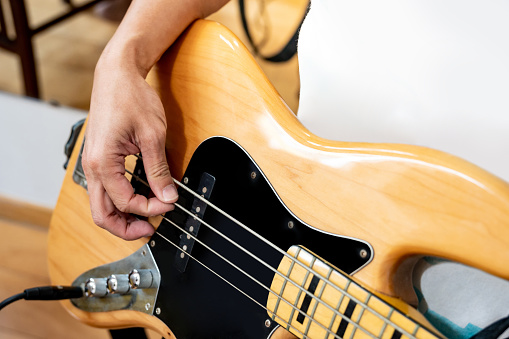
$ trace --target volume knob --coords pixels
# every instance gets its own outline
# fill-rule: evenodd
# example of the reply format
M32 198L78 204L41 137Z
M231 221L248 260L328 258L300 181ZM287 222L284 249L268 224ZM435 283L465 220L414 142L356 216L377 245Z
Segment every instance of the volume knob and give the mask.
M102 278L90 278L86 281L85 286L85 295L88 297L103 297L107 295L108 293L107 284L106 279Z
M107 280L107 286L109 293L122 294L126 294L130 291L130 287L128 275L126 274L121 274L119 275L110 275Z
M149 288L152 286L153 280L153 276L152 272L148 269L140 269L142 270L133 269L129 274L129 283L132 289L140 289Z

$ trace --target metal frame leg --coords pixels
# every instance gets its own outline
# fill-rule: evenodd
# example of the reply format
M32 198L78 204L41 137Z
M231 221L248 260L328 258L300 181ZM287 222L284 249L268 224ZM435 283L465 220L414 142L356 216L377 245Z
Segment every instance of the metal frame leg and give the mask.
M25 0L10 0L11 9L13 14L16 36L15 44L18 55L19 54L22 66L25 89L25 94L30 97L39 98L39 89L38 85L35 61L32 42L32 35L30 27L29 27L25 4Z

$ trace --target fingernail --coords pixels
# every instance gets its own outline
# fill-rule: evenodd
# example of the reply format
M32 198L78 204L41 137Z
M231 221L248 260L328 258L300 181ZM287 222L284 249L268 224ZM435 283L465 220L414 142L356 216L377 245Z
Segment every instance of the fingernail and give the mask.
M178 196L177 190L174 184L166 186L163 190L163 198L165 202L169 202L175 200Z

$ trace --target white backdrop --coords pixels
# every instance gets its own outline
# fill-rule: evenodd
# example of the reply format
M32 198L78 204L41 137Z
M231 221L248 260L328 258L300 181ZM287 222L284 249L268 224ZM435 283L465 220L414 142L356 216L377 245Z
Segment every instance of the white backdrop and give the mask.
M312 0L311 9L302 27L298 45L301 89L298 115L303 124L315 134L332 140L401 143L430 147L459 156L509 181L509 2L502 0L477 1L469 0L384 1L370 0L366 1ZM451 263L440 263L427 270L422 277L421 286L431 311L446 318L462 328L471 325L483 327L509 313L509 283L475 270ZM472 333L468 327L463 333L449 334L458 337L469 337ZM428 266L428 261L422 261L420 265Z

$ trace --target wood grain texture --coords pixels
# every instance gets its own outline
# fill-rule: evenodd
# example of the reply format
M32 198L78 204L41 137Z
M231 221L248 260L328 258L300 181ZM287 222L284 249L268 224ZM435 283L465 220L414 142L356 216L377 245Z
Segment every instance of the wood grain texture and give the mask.
M369 242L375 251L373 261L355 275L357 281L378 292L402 298L408 302L414 301L410 273L416 258L422 255L432 255L467 264L509 280L509 268L506 264L509 258L509 185L474 165L448 154L426 148L404 145L335 142L317 137L303 127L260 70L247 50L232 33L217 23L198 20L161 60L148 77L148 82L160 93L167 115L168 125L167 144L169 164L173 176L180 180L193 152L202 141L213 136L223 136L234 140L246 150L262 170L288 208L303 221L327 232L359 238ZM84 271L96 266L123 258L135 251L147 240L125 242L94 226L89 211L87 193L73 182L68 171L51 223L49 257L50 275L54 283L68 284ZM104 314L91 314L79 311L66 302L64 306L83 322L105 327L146 326L170 337L171 331L155 318L141 313L121 311ZM76 157L74 153L69 167L72 171Z
M74 151L69 163L69 169L66 173L55 211L52 218L48 238L48 259L49 273L53 284L70 285L82 273L92 268L124 258L131 254L147 242L145 238L130 242L125 241L94 225L91 215L88 200L88 194L84 188L74 183L72 176L78 153ZM84 323L98 327L110 328L143 327L151 329L169 338L171 337L171 331L161 322L155 318L141 312L125 311L120 311L104 313L87 313L76 308L67 300L61 303L70 313ZM76 145L80 145L83 141L84 127ZM77 146L74 150L80 150Z
M509 269L505 263L509 256L509 184L474 165L454 156L431 149L408 145L335 142L317 137L306 130L286 105L237 38L218 24L204 21L195 24L161 61L149 78L150 83L158 90L166 109L168 122L167 149L173 176L180 178L194 150L204 139L217 135L228 137L241 145L261 168L285 204L302 220L322 230L367 240L373 247L375 255L373 262L355 275L357 279L381 292L402 296L402 287L410 287L410 277L402 278L411 266L399 269L404 259L425 254L451 259L508 279Z

